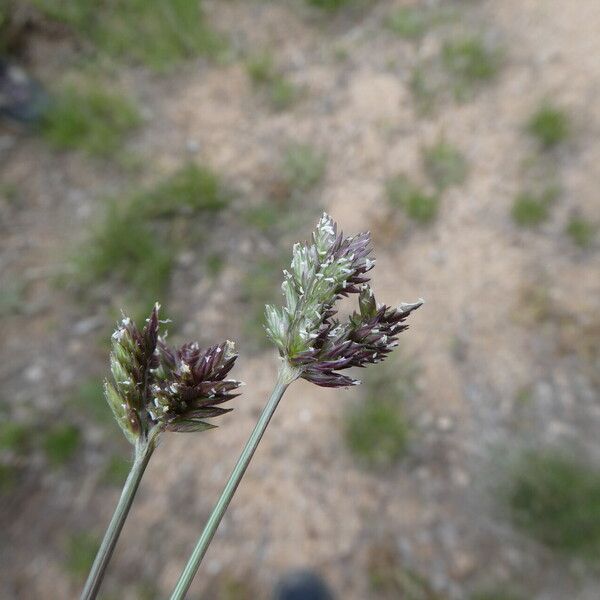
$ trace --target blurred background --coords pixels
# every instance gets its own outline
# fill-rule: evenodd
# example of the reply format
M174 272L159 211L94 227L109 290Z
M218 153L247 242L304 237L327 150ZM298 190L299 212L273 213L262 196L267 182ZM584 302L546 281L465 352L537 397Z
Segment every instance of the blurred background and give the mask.
M330 212L347 233L371 229L378 260L373 290L386 304L425 298L395 356L369 371L361 388L331 392L300 381L285 397L202 565L190 598L225 600L269 599L275 582L292 569L310 569L322 575L337 598L428 600L596 600L600 595L600 262L598 258L600 213L600 2L548 0L213 0L0 0L0 598L77 598L128 471L129 449L102 398L111 332L122 309L141 320L156 299L165 307L172 341L237 339L241 355L234 375L248 383L222 427L201 435L168 434L150 464L106 577L102 599L163 599L171 589L271 389L277 363L261 329L264 303L279 301L279 284L293 241L307 239L322 209Z

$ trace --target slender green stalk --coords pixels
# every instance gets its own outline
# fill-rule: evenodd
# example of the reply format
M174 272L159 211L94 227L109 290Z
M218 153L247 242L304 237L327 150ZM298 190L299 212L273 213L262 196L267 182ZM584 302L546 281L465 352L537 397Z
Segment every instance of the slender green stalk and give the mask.
M92 600L96 598L99 590L107 567L128 514L142 477L156 446L155 435L151 432L148 440L136 446L135 458L113 515L99 549L81 595L81 600Z
M227 482L184 569L172 593L170 600L183 600L186 595L199 567L232 498L269 423L279 402L290 383L297 377L297 373L292 373L288 367L284 366L280 371L276 385Z

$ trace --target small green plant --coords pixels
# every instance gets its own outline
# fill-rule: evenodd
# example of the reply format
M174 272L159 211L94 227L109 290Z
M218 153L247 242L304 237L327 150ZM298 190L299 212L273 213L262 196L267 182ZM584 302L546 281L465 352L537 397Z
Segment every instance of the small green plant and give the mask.
M85 242L73 260L78 280L85 284L90 284L100 279L110 279L127 285L128 289L139 296L142 292L147 296L162 298L166 295L175 254L179 246L179 238L172 233L168 221L174 217L201 214L212 216L227 206L231 196L215 173L206 168L190 164L183 167L150 189L134 191L120 201L108 200L104 215L92 228Z
M134 104L127 98L115 92L108 91L98 84L86 83L79 87L69 85L59 94L47 114L43 126L44 136L55 146L62 149L80 149L91 155L107 157L119 150L128 134L140 124L140 117Z
M73 578L79 580L85 577L91 567L97 552L100 545L100 541L97 537L86 532L72 534L67 541L65 565L68 571Z
M446 42L442 49L441 60L451 78L455 95L460 100L464 100L471 94L476 87L495 79L501 64L501 56L499 50L490 48L480 37L473 36Z
M365 463L378 467L387 466L402 457L406 450L409 429L405 420L395 403L367 400L351 412L347 418L345 437L349 450L358 458Z
M545 102L536 110L527 123L527 130L539 143L545 149L549 149L555 147L566 140L570 134L570 124L568 114L561 108L557 107Z
M390 29L401 37L408 39L417 39L422 37L428 29L429 24L429 20L424 10L415 6L405 6L398 9L392 14L388 20L388 25Z
M15 421L6 420L0 423L0 450L8 451L19 454L23 454L26 450L29 444L31 437L30 427Z
M439 191L442 191L449 187L463 183L466 178L468 171L467 161L464 156L456 147L442 139L433 145L423 150L423 162L426 173Z
M284 76L276 65L271 53L267 52L263 52L250 59L247 64L247 71L251 80L256 87L262 89L266 94L272 106L275 110L283 110L291 106L297 98L299 94L297 87Z
M71 459L79 447L81 439L81 435L79 429L73 425L68 424L52 426L45 434L43 440L43 447L48 460L53 466L61 466Z
M108 205L105 215L93 228L89 237L81 251L74 259L78 277L84 283L91 283L99 279L116 279L134 290L144 291L148 295L161 298L165 295L174 258L174 248L170 244L157 244L157 232L147 223L132 216L128 203L121 205L111 200Z
M321 182L325 174L326 164L326 158L324 154L318 151L312 146L308 144L293 144L286 149L283 161L283 178L291 191L306 192L312 189Z
M286 78L282 76L277 76L271 83L268 95L273 108L278 111L281 111L286 109L293 105L300 93L298 87Z
M515 525L549 547L568 554L596 559L600 554L600 472L581 461L563 453L553 451L524 453L512 468L507 502Z
M109 5L97 5L85 0L33 0L34 4L48 17L66 23L76 35L94 46L97 54L147 65L158 70L163 70L178 61L198 55L215 56L222 52L225 46L224 40L207 25L200 2L191 2L187 0L120 0Z
M400 174L388 180L386 187L387 198L389 205L393 208L400 208L404 210L409 218L423 225L431 223L436 217L439 209L439 196L426 193L418 187L409 179L404 175Z
M403 403L414 390L414 372L386 365L372 372L363 383L364 395L360 403L351 409L346 416L345 433L346 443L352 454L367 465L378 467L386 467L400 459L406 453L410 429L402 410Z
M575 244L581 248L587 248L591 246L597 231L597 227L588 220L577 215L573 215L570 219L566 229L567 234Z
M209 168L190 163L177 170L174 174L159 182L154 188L132 194L129 204L132 215L143 220L162 218L171 218L175 216L198 213L216 213L226 208L231 200L231 195L217 174Z
M511 210L512 217L516 224L522 227L536 227L548 219L551 207L558 195L558 190L554 187L550 187L538 193L527 191L521 193L516 197Z

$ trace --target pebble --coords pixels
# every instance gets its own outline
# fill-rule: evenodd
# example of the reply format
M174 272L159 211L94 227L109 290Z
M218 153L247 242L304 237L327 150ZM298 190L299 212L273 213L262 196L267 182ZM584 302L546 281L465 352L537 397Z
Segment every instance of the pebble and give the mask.
M200 145L198 141L194 139L188 139L186 142L186 151L191 154L195 154L199 152L200 148Z
M454 422L452 418L448 416L439 417L436 424L439 431L443 432L447 432L451 431L454 427Z

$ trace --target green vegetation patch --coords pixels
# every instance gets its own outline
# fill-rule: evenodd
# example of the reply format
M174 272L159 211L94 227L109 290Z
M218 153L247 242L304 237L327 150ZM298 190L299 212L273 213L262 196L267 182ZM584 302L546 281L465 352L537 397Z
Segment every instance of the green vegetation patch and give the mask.
M299 96L299 89L290 81L285 76L276 65L273 57L270 52L263 52L253 57L248 61L246 66L248 74L255 87L264 91L273 109L278 110L284 110L290 107L296 100Z
M460 100L465 99L471 95L475 88L482 84L492 81L498 74L502 62L500 51L487 45L482 38L477 36L471 36L448 41L442 47L441 61L450 76L455 95Z
M173 262L175 249L172 245L161 243L157 233L149 224L135 217L131 212L128 205L122 205L111 200L102 219L93 226L88 240L74 259L79 278L83 283L92 284L100 280L115 279L131 290L139 290L149 297L159 299L164 297L169 280Z
M467 162L463 154L455 146L442 139L433 145L424 149L423 154L423 162L426 174L440 192L451 186L462 184L465 180L468 172L468 167Z
M19 454L24 453L30 445L32 441L32 435L31 428L21 423L6 420L0 423L0 450L8 451Z
M597 227L587 219L579 216L572 216L566 228L566 232L574 244L575 244L581 248L589 248L593 243L597 231Z
M342 8L349 5L356 4L356 0L306 0L307 4L311 6L330 11L334 11Z
M92 228L87 239L74 258L76 272L80 281L89 285L101 280L116 280L137 296L155 299L164 299L167 289L175 256L180 246L180 238L169 225L173 217L199 214L213 216L228 206L231 196L217 175L204 167L188 164L150 189L132 192L121 201L109 200L104 215Z
M538 193L527 191L521 193L516 197L512 207L511 214L513 219L516 224L522 227L535 227L546 221L549 217L551 207L558 196L558 189L554 187L550 187Z
M130 205L131 212L138 218L144 219L169 218L182 214L205 213L216 213L226 208L231 200L231 195L215 172L205 167L189 163L164 180L158 183L154 188L135 193L131 196Z
M43 443L43 447L47 458L50 463L55 466L62 466L72 458L80 446L81 436L79 429L73 425L67 424L59 425L53 427L44 434Z
M557 146L569 138L571 130L569 115L561 108L553 105L546 102L539 107L530 118L527 124L527 130L529 134L533 136L544 149L549 149Z
M509 509L515 525L552 549L572 555L597 559L600 555L600 471L574 458L555 451L541 452L525 453L512 468L508 500Z
M420 188L404 175L400 174L388 180L386 187L387 198L389 205L393 208L399 208L403 209L409 218L422 225L429 224L434 221L437 216L439 209L439 197L435 194L431 194L426 192Z
M225 47L224 39L209 27L204 16L200 0L115 0L109 3L96 4L87 0L32 0L36 7L49 17L67 24L79 38L94 46L96 52L114 58L146 65L161 71L180 60L200 55L217 56Z
M346 414L345 427L345 440L350 451L360 461L373 467L387 467L402 458L406 452L410 431L408 422L403 412L403 404L407 397L414 392L414 373L408 369L400 369L386 364L378 367L373 372L368 373L362 388L364 398Z
M15 466L10 464L0 463L0 494L8 493L12 491L17 483L18 479L18 470Z
M107 157L119 150L128 134L140 124L141 119L133 102L118 93L109 91L97 84L86 83L80 86L70 85L60 92L46 115L42 128L44 135L49 142L58 148L83 150L91 155Z

